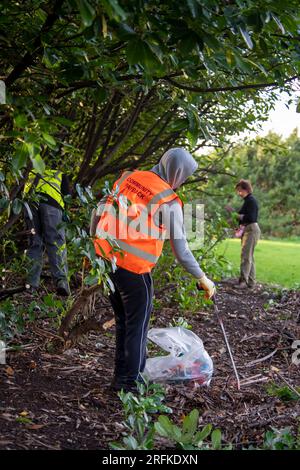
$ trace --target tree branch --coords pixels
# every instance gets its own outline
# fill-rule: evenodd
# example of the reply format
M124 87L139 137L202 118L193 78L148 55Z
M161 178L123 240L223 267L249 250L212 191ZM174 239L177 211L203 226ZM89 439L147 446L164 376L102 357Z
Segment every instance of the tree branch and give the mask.
M50 30L55 22L59 17L59 11L64 1L65 0L57 0L52 7L52 11L48 15L47 19L41 29L40 34L36 38L33 43L33 52L27 52L20 62L16 65L12 71L4 81L7 87L11 86L22 74L26 68L30 66L33 62L36 55L37 55L41 52L43 48L42 43L42 35Z
M182 89L194 92L203 93L225 92L228 91L236 91L250 89L258 89L270 87L276 87L280 86L278 82L265 83L253 84L248 84L236 86L219 87L211 88L194 87L187 85L181 84L171 79L166 77L164 80L176 87ZM284 84L294 80L300 78L296 75L284 81Z

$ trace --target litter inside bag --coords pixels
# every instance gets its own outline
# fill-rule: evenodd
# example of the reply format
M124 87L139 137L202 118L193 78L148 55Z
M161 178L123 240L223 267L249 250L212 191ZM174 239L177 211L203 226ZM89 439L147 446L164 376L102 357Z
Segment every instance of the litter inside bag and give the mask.
M204 348L202 340L193 332L182 327L171 327L167 328L154 328L149 330L148 334L148 338L170 354L166 356L155 357L147 359L144 374L148 379L158 382L175 382L192 380L197 382L202 385L209 385L213 372L213 364L212 360Z

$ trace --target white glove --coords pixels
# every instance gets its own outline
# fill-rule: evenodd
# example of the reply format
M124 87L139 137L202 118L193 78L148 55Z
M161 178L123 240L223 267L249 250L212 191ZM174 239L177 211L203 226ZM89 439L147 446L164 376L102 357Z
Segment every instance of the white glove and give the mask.
M198 285L206 292L205 297L205 298L209 299L214 296L214 295L216 292L216 288L214 283L208 278L207 278L205 274L198 280Z

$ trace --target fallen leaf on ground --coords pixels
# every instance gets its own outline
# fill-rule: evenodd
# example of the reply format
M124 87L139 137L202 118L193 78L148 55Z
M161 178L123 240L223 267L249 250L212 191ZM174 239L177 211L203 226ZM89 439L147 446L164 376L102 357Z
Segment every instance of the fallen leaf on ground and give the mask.
M6 374L10 376L13 376L14 375L14 371L9 365L6 369Z
M25 429L32 430L38 430L46 426L45 424L31 424L24 426L27 428Z
M106 330L110 328L115 325L115 320L114 318L108 321L103 324L103 329Z

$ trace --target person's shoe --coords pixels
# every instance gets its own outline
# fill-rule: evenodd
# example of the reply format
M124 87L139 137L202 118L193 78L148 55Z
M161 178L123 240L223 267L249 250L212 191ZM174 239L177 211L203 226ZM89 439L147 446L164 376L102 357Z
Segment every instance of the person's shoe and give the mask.
M138 389L136 384L134 383L126 384L120 382L114 377L110 385L110 389L116 392L118 392L122 390L126 393L131 392L135 394L139 393L138 392Z
M132 385L126 384L124 385L120 384L112 383L110 387L112 391L119 392L122 390L126 393L128 393L130 392L134 394L138 394L138 389L136 385Z
M63 280L59 280L56 285L56 290L59 295L64 296L69 296L71 293L69 285L67 281Z
M240 290L244 290L248 288L248 286L246 282L243 281L241 282L235 286L235 288Z

